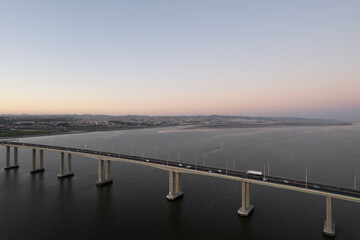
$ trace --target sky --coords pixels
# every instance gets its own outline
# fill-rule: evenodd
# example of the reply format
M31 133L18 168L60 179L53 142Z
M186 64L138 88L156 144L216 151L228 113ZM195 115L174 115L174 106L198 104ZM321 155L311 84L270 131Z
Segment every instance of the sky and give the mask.
M59 1L15 1L0 0L0 114L61 114L158 115L235 115L308 117L360 121L360 0L334 1L325 0L283 1L256 0L248 1L178 0L84 1L69 0Z

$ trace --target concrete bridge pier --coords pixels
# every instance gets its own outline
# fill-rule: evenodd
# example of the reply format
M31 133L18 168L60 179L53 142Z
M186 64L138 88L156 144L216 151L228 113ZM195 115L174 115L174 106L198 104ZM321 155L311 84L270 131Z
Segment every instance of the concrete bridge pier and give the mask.
M180 173L178 172L169 172L169 194L165 197L169 200L174 200L178 198L183 196L184 193L181 190L181 186Z
M60 159L60 170L58 175L57 176L58 178L62 178L71 177L74 175L71 171L71 155L69 152L67 155L67 170L65 173L64 164L64 152L61 152Z
M6 164L4 170L7 170L17 168L19 167L18 162L18 147L14 147L14 165L11 166L10 163L10 146L7 146L6 149Z
M12 166L18 168L19 167L18 162L18 147L14 147L14 166Z
M32 149L32 156L31 169L30 173L32 174L42 172L44 171L43 162L43 150L40 150L39 155L39 166L40 164L39 168L36 168L36 149Z
M105 160L99 159L98 162L98 180L96 183L97 186L100 186L108 184L112 184L113 182L113 181L110 177L110 172L111 164L110 160ZM104 176L103 172L104 170L104 162L105 164L105 179Z
M324 221L323 232L325 235L330 236L335 236L335 224L332 219L332 198L328 196L326 198L326 220Z
M242 203L241 207L238 211L238 215L243 216L247 216L253 211L254 207L254 205L250 203L250 183L248 182L244 182L243 180L242 185Z

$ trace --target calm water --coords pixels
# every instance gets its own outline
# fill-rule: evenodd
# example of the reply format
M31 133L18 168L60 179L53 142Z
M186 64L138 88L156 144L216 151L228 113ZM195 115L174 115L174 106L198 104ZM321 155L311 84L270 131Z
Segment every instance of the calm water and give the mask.
M112 164L113 185L97 188L95 184L97 177L97 160L73 155L73 170L75 174L74 178L60 180L56 178L59 170L59 153L44 152L45 162L45 173L30 175L31 150L19 149L19 169L8 171L0 170L0 239L217 239L327 239L322 233L323 222L325 218L325 198L289 191L252 185L251 196L255 209L254 213L247 218L239 217L237 211L241 204L241 183L233 181L194 175L182 175L182 188L185 194L181 200L170 202L164 198L168 191L168 174L164 171L148 167L116 162ZM92 149L161 158L241 170L253 169L263 171L264 167L274 175L304 179L307 166L309 181L338 185L348 187L354 187L354 175L356 170L360 180L360 125L330 127L290 127L258 129L184 130L180 128L153 129L91 133L28 138L21 140L27 142L78 147L83 143ZM333 213L336 224L336 239L360 239L360 204L333 199ZM5 148L0 146L0 169L5 165Z

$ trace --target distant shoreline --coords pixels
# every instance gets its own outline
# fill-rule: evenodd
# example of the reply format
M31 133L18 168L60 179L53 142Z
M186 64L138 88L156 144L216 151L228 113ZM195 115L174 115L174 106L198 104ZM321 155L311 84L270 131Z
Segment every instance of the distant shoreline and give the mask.
M41 133L35 134L30 134L31 131L38 131L36 130L31 129L25 130L19 130L19 135L13 134L17 132L18 131L12 131L12 134L11 134L7 135L3 132L9 132L7 131L1 131L0 129L0 140L3 139L7 139L12 138L16 139L17 138L24 138L33 137L50 136L63 135L74 134L87 133L96 132L100 132L117 131L128 130L145 129L156 128L165 127L163 126L148 126L144 127L140 127L122 128L101 128L90 130L72 130L60 132L56 131L45 133L40 131L49 131L47 130L43 130L39 129L39 132ZM27 132L27 134L20 134L23 132ZM171 127L176 127L174 126L168 126Z
M274 123L270 124L263 123L265 124L220 124L198 125L193 125L189 126L185 125L161 126L154 126L123 128L102 128L82 130L72 130L61 132L56 132L56 131L44 133L44 131L50 131L48 130L43 130L39 129L35 130L18 130L19 135L13 133L17 133L17 131L11 131L7 136L6 131L0 131L1 135L0 139L19 138L37 137L48 136L75 134L83 133L100 132L118 131L127 130L148 129L170 127L184 127L184 129L221 129L244 128L256 128L279 127L317 127L340 126L345 126L354 125L351 123ZM38 132L38 134L31 134L31 131ZM21 134L25 132L27 134Z
M189 129L200 129L198 128L205 129L221 129L240 128L256 128L277 127L313 127L317 126L319 127L324 126L322 127L333 126L345 126L354 125L351 123L275 123L271 124L221 124L203 125L193 126L186 128Z

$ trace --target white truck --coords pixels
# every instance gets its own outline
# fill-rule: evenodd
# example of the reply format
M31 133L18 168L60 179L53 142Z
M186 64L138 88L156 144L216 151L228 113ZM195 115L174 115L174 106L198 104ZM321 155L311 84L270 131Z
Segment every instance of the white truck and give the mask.
M261 171L247 170L247 174L259 176L262 176L263 175Z

